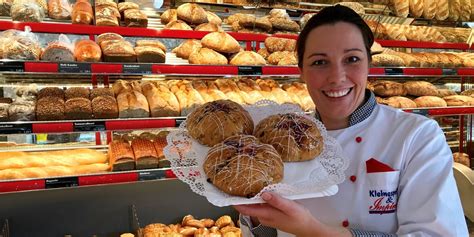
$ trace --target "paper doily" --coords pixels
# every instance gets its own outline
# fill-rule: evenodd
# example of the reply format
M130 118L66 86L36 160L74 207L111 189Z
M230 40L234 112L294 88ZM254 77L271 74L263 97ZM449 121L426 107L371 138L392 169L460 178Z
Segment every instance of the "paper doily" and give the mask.
M284 163L284 178L280 183L267 186L258 194L254 197L248 198L229 195L221 191L207 181L207 177L203 169L203 164L210 147L202 145L188 135L186 128L186 122L182 123L177 130L171 132L167 137L168 144L164 149L164 155L170 161L172 170L177 178L188 184L193 192L206 197L209 202L217 206L225 206L242 204L263 203L260 194L265 191L272 191L280 194L289 199L301 199L334 195L338 190L337 185L343 182L345 177L344 172L348 166L348 161L343 155L342 149L336 140L328 135L326 130L323 124L312 116L305 115L303 111L297 106L288 104L280 105L269 100L260 101L253 105L244 107L249 113L253 120L255 125L263 119L271 115L286 113L296 113L305 116L315 122L320 131L324 141L324 147L322 153L315 159L303 162Z

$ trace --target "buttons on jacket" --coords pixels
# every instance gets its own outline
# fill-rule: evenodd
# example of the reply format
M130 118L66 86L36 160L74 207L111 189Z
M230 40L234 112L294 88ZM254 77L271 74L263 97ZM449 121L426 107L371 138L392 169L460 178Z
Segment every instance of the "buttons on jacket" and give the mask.
M343 228L344 227L348 227L349 225L349 221L348 220L344 220L342 223Z
M359 137L359 136L355 138L355 140L357 143L361 143L362 141L362 137Z
M350 181L355 182L357 178L355 175L351 175L353 176L350 176Z

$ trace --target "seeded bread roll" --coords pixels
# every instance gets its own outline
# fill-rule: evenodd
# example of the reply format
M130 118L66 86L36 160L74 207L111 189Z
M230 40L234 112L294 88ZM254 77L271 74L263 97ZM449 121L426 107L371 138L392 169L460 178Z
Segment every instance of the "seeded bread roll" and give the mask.
M204 171L212 184L222 191L228 194L246 197L252 197L259 193L266 186L280 182L283 178L283 163L281 158L277 151L271 145L260 143L255 137L247 135L235 135L218 144L210 149L203 166Z
M186 125L189 135L200 143L209 146L213 146L221 142L228 137L238 134L252 134L254 126L253 121L248 112L241 106L235 102L228 100L219 100L217 101L209 102L198 108L188 116Z
M314 122L304 116L288 113L286 114L279 114L270 116L260 121L258 125L256 126L254 134L260 142L272 145L278 152L281 156L284 162L294 162L311 160L321 154L324 145L322 135Z
M74 98L67 100L65 104L65 115L66 119L91 119L92 117L92 109L90 100L85 98Z
M57 97L46 96L38 100L36 106L36 116L37 120L43 121L56 120L63 120L65 119L65 115L64 113L65 109L65 105L64 100Z
M414 100L414 101L417 105L417 107L447 107L447 105L446 101L441 98L434 96L422 96L415 99Z
M94 118L103 119L117 118L118 116L118 111L117 102L115 98L111 96L103 95L98 95L92 99L91 106L92 104L92 110Z

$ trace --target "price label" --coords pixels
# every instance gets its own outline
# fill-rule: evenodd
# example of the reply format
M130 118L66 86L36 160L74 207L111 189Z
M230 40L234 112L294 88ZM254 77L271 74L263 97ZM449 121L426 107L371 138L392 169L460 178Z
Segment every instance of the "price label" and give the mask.
M75 122L73 123L73 127L74 131L104 131L106 130L105 121L90 121L86 122Z
M79 181L78 177L65 177L63 178L56 178L46 179L45 182L45 188L48 189L58 188L71 187L79 186Z
M429 114L428 109L414 109L413 108L412 113L421 115L426 116L430 115Z
M182 123L186 120L184 119L178 119L174 120L176 121L176 127L179 127L181 123Z
M385 68L385 74L388 75L403 75L404 73L403 74L403 69L401 68Z
M91 64L87 63L59 63L58 68L58 72L61 73L91 73Z
M24 62L17 62L7 61L3 61L1 62L0 63L0 71L21 72L24 72Z
M15 134L13 133L20 134L25 134L32 133L32 124L0 124L0 134Z
M123 64L123 73L138 74L152 74L152 64Z
M457 75L457 69L453 68L446 68L442 69L442 75Z
M238 69L238 75L262 75L262 67L258 66L239 66Z
M151 170L149 171L143 171L139 172L139 181L155 180L162 179L166 178L166 175L164 170Z

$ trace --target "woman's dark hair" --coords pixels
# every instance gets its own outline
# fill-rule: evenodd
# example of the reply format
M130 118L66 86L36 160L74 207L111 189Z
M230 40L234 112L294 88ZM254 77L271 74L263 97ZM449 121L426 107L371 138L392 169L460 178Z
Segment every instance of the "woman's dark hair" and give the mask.
M372 32L369 27L364 21L356 12L349 8L341 5L337 5L324 8L318 13L311 18L306 24L301 32L297 41L298 64L301 69L303 64L303 59L307 37L312 30L320 26L330 24L334 24L340 22L344 22L349 23L354 25L361 31L364 42L366 48L369 61L371 61L371 56L370 49L374 41L374 37Z

